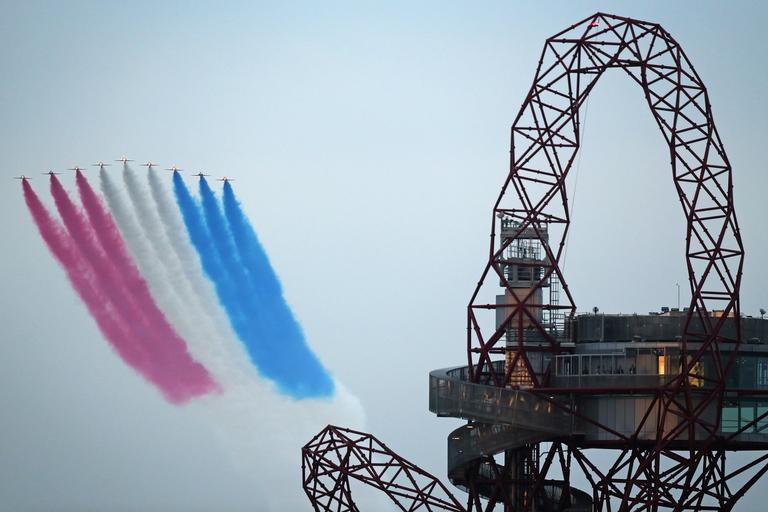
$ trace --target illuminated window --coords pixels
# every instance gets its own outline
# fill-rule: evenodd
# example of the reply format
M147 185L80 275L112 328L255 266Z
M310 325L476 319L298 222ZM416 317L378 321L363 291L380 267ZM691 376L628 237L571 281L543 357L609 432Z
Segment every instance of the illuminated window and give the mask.
M703 368L703 364L699 361L689 367L689 373L688 380L690 385L694 387L704 387L704 382L703 377L704 373Z
M660 375L665 375L666 373L666 356L664 355L659 355L658 358L658 372L656 372Z

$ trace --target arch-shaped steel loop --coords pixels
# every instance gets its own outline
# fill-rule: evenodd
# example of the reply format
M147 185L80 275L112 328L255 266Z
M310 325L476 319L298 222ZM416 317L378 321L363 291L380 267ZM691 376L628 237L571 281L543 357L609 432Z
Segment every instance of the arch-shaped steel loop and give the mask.
M544 368L562 351L561 343L570 339L569 320L575 314L575 304L560 266L570 222L566 179L580 147L580 109L603 73L611 68L621 69L642 88L648 105L669 149L672 177L686 221L686 259L691 297L682 335L679 375L659 387L654 407L659 409L655 448L642 455L627 477L638 482L673 441L682 441L699 456L717 441L726 378L737 356L741 336L739 294L744 252L734 208L731 166L715 126L707 89L679 44L660 25L599 12L546 40L531 89L512 125L510 170L493 210L489 259L468 305L467 350L471 381L499 386L521 386L558 392L549 385L549 368ZM496 287L500 281L505 293L495 304L484 303L485 287ZM496 311L496 325L489 329L478 317L481 310ZM705 360L715 371L703 380L695 368ZM664 430L666 417L682 418L675 427ZM503 370L492 359L493 355L505 355ZM637 493L625 488L624 499ZM731 344L728 351L720 351L721 344ZM521 280L519 267L530 282Z
M492 212L490 256L468 306L467 354L470 366L440 373L430 380L430 409L437 414L467 419L469 423L451 432L448 442L450 479L469 494L464 508L437 479L400 457L369 434L328 426L302 449L304 489L316 510L357 511L349 485L353 478L385 493L400 510L596 510L729 510L768 470L768 454L758 454L753 460L728 473L724 455L734 437L767 418L767 411L725 438L720 427L726 379L740 350L739 290L744 253L733 205L731 167L715 126L705 86L678 43L660 25L598 12L546 40L532 86L512 126L510 170ZM620 68L643 89L649 108L669 148L673 181L686 221L686 259L691 297L680 343L680 371L651 382L635 380L617 392L640 396L633 409L637 418L634 433L616 431L610 421L578 401L579 395L612 395L616 388L556 388L550 381L549 367L571 337L568 330L576 308L560 266L570 223L566 179L578 153L581 137L581 107L603 73L610 68ZM571 470L582 472L591 487L591 496L571 487ZM609 448L613 462L602 470L587 450ZM587 439L581 425L608 433L606 438ZM479 312L495 312L496 322L490 329ZM497 292L499 281L505 294L488 304L489 291ZM696 368L701 362L715 371L703 375ZM754 439L748 450L765 446Z
M566 319L575 313L575 304L559 265L570 223L566 179L580 147L580 108L603 73L610 68L620 68L641 86L653 115L669 147L673 179L687 223L686 251L691 299L683 342L704 341L700 349L685 360L691 366L705 353L718 354L718 343L738 343L738 338L725 338L719 334L726 323L735 323L738 334L739 305L738 296L744 251L733 206L731 168L715 126L706 88L679 44L658 24L598 13L547 39L532 86L511 128L511 168L493 209L490 257L468 306L468 358L474 380L509 386L514 375L522 369L533 387L545 385L533 367L524 329L513 329L517 339L509 339L509 331L518 322L546 343L544 351L559 353L559 344L568 336ZM505 272L509 248L532 233L541 240L541 274L528 290L513 286ZM485 284L501 280L507 299L502 305L481 302L481 290ZM478 310L504 308L503 320L489 330L478 318ZM505 373L500 375L491 363L492 355L509 353L508 346L513 348ZM691 319L700 319L705 330L690 329ZM718 365L721 378L729 366L728 360ZM552 297L552 286L562 287L558 297ZM501 243L497 235L503 231L507 232ZM678 384L686 382L683 371Z

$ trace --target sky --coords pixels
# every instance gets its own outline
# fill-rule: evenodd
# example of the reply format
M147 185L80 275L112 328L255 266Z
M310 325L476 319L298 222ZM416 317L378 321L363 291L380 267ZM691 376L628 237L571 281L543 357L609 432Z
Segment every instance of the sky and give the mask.
M680 42L708 88L717 126L733 168L735 205L746 250L741 302L746 315L768 306L765 192L768 188L764 148L768 133L766 42L763 34L768 8L763 2L281 2L0 2L0 219L2 289L0 294L0 510L258 510L265 497L255 494L247 471L232 462L198 407L170 407L112 353L33 226L14 175L31 174L36 191L48 196L41 172L127 157L235 177L236 190L283 283L285 293L315 352L366 408L367 429L404 456L445 480L446 436L460 422L433 417L427 410L428 370L465 364L466 304L486 262L492 206L508 170L509 128L529 88L545 38L599 10L660 23ZM576 195L565 273L579 311L646 312L676 305L677 283L685 284L684 222L671 180L667 149L638 88L618 72L605 74L590 97L578 176L568 184ZM768 497L760 486L746 495L741 511ZM299 466L298 454L268 464ZM299 480L283 483L300 495ZM73 190L74 177L64 174L61 180Z

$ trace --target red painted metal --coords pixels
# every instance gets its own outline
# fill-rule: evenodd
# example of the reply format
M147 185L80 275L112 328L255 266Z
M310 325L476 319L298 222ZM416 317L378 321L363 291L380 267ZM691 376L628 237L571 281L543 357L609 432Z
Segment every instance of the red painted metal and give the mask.
M731 167L715 126L706 88L679 44L658 24L598 13L547 39L532 86L512 126L510 171L493 209L490 257L468 307L468 359L472 381L515 386L512 375L527 371L527 380L533 388L548 388L548 373L535 374L522 328L514 329L517 339L508 339L512 322L525 320L528 329L536 330L553 356L562 353L561 342L568 339L567 321L558 326L554 312L563 311L572 317L576 309L560 265L570 223L566 181L580 146L581 107L603 73L612 67L622 70L641 87L653 115L669 147L673 181L686 219L686 258L691 298L681 342L681 370L679 376L658 390L644 419L657 418L655 441L650 449L637 446L641 430L650 428L643 420L633 434L605 444L621 450L610 471L600 473L573 445L575 457L584 470L594 475L597 504L610 508L611 499L619 501L621 510L670 508L677 510L699 510L704 499L693 484L698 479L699 488L718 487L709 455L717 443L726 378L737 356L740 337L739 289L743 260L743 248L733 205ZM527 229L538 233L545 259L540 280L528 291L513 287L504 272L507 263L504 253ZM478 319L478 311L504 307L506 318L490 329ZM508 300L502 305L483 303L485 286L495 290L501 280ZM695 367L704 362L713 363L716 375L699 388ZM564 292L565 303L549 301L541 291L551 286L552 279L559 281ZM493 354L515 352L501 375L491 363ZM513 226L513 232L498 243L497 226ZM721 335L731 323L736 336L731 338ZM671 446L689 451L685 458L670 450ZM710 493L722 506L726 497ZM694 319L699 319L703 329L693 329ZM732 345L724 356L720 349L723 344ZM603 394L628 390L600 389ZM665 420L674 418L677 424L670 428ZM539 291L540 303L530 304ZM614 433L608 424L599 427Z
M739 294L744 252L734 208L731 166L715 126L707 90L681 46L660 25L599 12L547 39L530 90L512 126L510 170L492 210L489 258L467 308L467 355L471 382L502 387L523 387L606 433L606 439L590 445L579 438L553 439L552 444L518 447L505 451L503 462L492 456L481 458L466 477L468 495L467 510L542 510L542 493L550 471L557 467L566 484L573 469L577 466L591 483L595 510L728 510L768 469L768 456L760 452L740 468L726 469L725 451L737 448L735 434L724 436L720 427L724 397L739 394L726 389L726 380L738 355L741 340ZM551 382L551 367L537 370L542 351L551 358L568 351L562 343L571 339L569 328L576 307L560 266L571 218L565 183L581 144L581 107L603 73L613 67L623 71L640 86L669 150L673 182L686 220L686 259L691 297L681 341L680 373L658 388L557 389ZM394 467L407 467L410 474L419 470L392 453L358 432L359 441L339 438L340 429L326 430L305 448L305 487L317 510L355 510L347 487L351 477L383 489L403 511L431 501L431 494L393 493L376 473L371 454L384 455ZM574 408L574 396L640 392L653 398L632 434L623 434ZM542 270L529 288L513 285L507 272L513 258L521 265L514 243L535 238L541 246L536 264ZM513 461L541 451L541 446L549 447L543 462L536 456L524 478L510 474ZM610 448L599 453L614 460L608 468L597 467L591 449ZM498 291L500 282L506 298L503 304L488 302ZM703 378L698 369L705 362L715 373ZM483 312L496 314L501 307L501 322L482 317ZM504 369L493 363L493 356L505 356ZM740 431L745 431L766 418L764 414ZM454 510L463 510L452 497L447 501ZM555 285L562 287L562 294L551 293ZM370 447L360 452L356 447L371 442Z
M459 512L465 509L438 479L395 453L371 434L329 425L302 448L302 469L304 489L315 511L358 511L353 499L349 480L355 480L378 489L387 495L399 510L408 511L414 510Z
M560 265L570 222L566 180L579 148L581 124L580 108L605 70L618 67L641 86L655 119L669 146L673 179L687 223L686 251L691 300L682 342L683 350L694 359L684 361L685 368L673 386L686 389L688 369L706 354L715 354L720 343L738 343L739 308L738 293L741 275L743 249L732 202L731 168L714 124L706 89L678 43L658 24L598 13L547 39L532 86L512 126L511 168L492 212L490 256L468 307L468 358L473 381L510 385L510 370L500 375L490 363L492 355L504 353L516 344L517 364L527 371L535 388L546 384L532 370L522 329L516 329L519 339L507 340L511 321L521 319L537 331L552 354L562 353L560 342L568 338L567 323L556 324L556 311L572 316L576 310ZM504 273L506 262L504 252L526 229L539 233L546 261L539 281L523 294L511 285ZM530 304L535 291L549 287L548 282L555 277L563 288L564 302L543 299L540 304ZM486 286L495 294L500 280L511 300L502 306L483 302ZM507 319L490 328L478 318L480 310L494 310L503 306ZM499 224L516 225L517 232L498 243ZM736 324L736 339L727 339L719 334L726 322ZM699 317L705 328L701 333L689 328L690 320ZM703 341L700 351L687 353L687 344L693 341ZM731 361L721 361L720 378L725 374ZM718 319L710 315L715 310L724 312Z

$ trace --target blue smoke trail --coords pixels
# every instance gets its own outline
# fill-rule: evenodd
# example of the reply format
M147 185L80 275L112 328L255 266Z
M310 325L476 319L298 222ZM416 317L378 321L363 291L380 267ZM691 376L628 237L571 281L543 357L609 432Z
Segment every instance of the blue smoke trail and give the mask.
M200 179L200 194L206 221L215 244L224 263L234 274L230 277L240 284L242 304L246 304L253 332L259 335L248 347L255 362L263 374L274 381L283 392L298 398L314 396L331 396L334 391L334 384L330 376L307 344L301 327L294 317L283 297L279 282L248 220L242 212L229 184L225 182L224 206L226 215L225 219L214 194L205 179Z
M180 175L175 172L173 179L175 196L191 241L199 255L204 270L213 283L220 302L226 311L234 330L247 349L252 362L264 376L275 382L280 392L295 398L328 397L334 394L333 380L307 345L302 330L282 296L280 284L246 217L242 213L229 186L227 219L223 214L215 195L204 178L200 179L201 205L192 197Z
M278 278L270 263L266 253L263 249L254 230L242 210L239 203L234 194L231 184L228 181L224 183L223 202L226 217L240 256L249 272L252 285L263 296L282 296L282 288Z
M248 304L254 304L252 296L253 290L247 289L248 283L244 266L237 258L236 252L227 227L226 222L219 207L216 197L205 179L201 177L199 181L199 189L205 221L214 246L226 272L230 273L230 279L239 285L238 290L242 295L241 299Z
M257 298L261 329L270 351L279 357L269 359L265 371L274 374L276 379L283 380L298 370L304 385L309 389L315 389L325 394L333 394L333 382L328 374L307 344L301 327L293 315L282 294L280 283L258 238L248 219L242 211L229 182L225 182L223 200L226 218L240 258L247 271L247 279Z
M250 338L251 335L246 317L240 306L240 302L235 285L229 278L216 250L196 201L191 195L179 173L174 171L173 180L175 197L191 240L200 258L203 269L213 283L220 302L227 313L233 328L241 339Z

